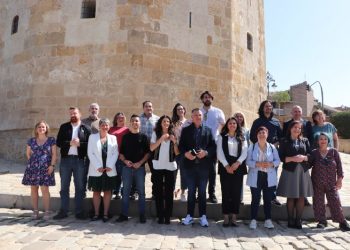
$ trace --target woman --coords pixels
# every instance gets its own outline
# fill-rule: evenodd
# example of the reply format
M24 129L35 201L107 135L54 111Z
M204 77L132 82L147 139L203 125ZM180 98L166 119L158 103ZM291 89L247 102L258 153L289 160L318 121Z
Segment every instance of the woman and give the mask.
M92 219L94 221L99 219L99 210L101 199L101 192L104 192L103 201L104 208L103 221L104 222L108 221L109 217L108 216L110 203L112 192L116 185L116 178L117 174L115 166L118 156L118 146L116 137L107 133L110 128L110 121L103 117L99 122L99 133L90 135L88 143L88 155L90 162L88 176L89 176L88 183L88 189L93 191L93 203L95 214Z
M50 199L49 186L54 186L55 184L54 170L57 157L56 140L52 137L48 137L49 129L49 125L44 121L40 121L35 126L34 131L35 137L29 139L27 143L26 152L28 163L23 177L22 184L31 186L31 199L33 210L32 218L39 219L38 202L39 197L38 193L39 185L41 190L43 198L43 204L45 212L43 217L45 220L49 219Z
M268 129L262 125L256 131L257 142L249 146L248 150L248 154L246 162L249 167L247 181L247 185L250 186L252 198L251 205L251 218L250 229L256 229L257 225L256 221L261 195L261 190L263 193L265 220L264 226L270 229L275 228L271 220L271 203L274 191L277 184L277 172L276 170L279 165L280 161L278 153L274 145L267 142L268 134Z
M247 142L248 146L250 145L250 140L249 142L250 135L250 131L246 126L245 117L243 113L244 112L238 111L233 115L236 119L242 130L242 132Z
M154 154L153 162L154 172L153 171L154 178L154 183L155 197L158 220L158 224L170 224L170 218L172 214L173 204L173 192L175 180L175 172L177 168L175 156L179 154L176 137L173 130L173 125L169 116L163 115L158 120L151 138L150 149Z
M231 226L236 227L238 226L236 220L240 205L241 193L243 181L243 175L247 174L247 168L246 170L245 160L247 156L247 142L244 137L242 130L236 118L230 117L226 122L217 140L217 155L219 162L219 170L222 194L222 211L224 219L223 226L228 227L231 222Z
M178 103L174 106L172 113L172 122L174 125L174 131L176 138L179 143L180 139L182 128L188 124L189 125L188 121L185 116L186 114L186 110L185 108L182 104ZM186 202L187 200L185 193L185 192L187 188L185 174L185 170L183 166L183 159L181 155L177 155L179 156L176 158L177 165L180 172L180 186L181 190L180 199L182 202ZM175 189L176 179L178 170L176 170L175 177L174 189ZM179 190L175 191L175 197L177 197L177 194Z
M338 143L338 139L337 130L333 124L329 122L325 122L325 115L323 111L321 110L317 110L313 112L312 117L314 125L312 127L312 132L313 142L312 144L313 148L317 148L318 138L320 133L322 132L326 134L330 140L329 141L329 147L335 148L337 151L339 146Z
M332 220L339 223L339 228L343 231L350 231L350 227L343 214L340 200L338 192L342 187L343 173L342 163L339 154L337 150L328 146L330 140L326 133L321 132L317 140L318 149L315 149L311 152L310 161L312 168L311 176L314 190L313 202L313 206L315 218L318 222L317 228L323 228L327 227L326 213L324 197L326 195L332 218Z
M126 119L124 112L119 112L114 116L113 123L113 127L111 127L108 133L112 135L116 136L119 147L121 146L123 136L130 131L125 125ZM114 190L115 198L113 199L120 199L121 197L119 193L120 193L121 182L122 178L122 169L123 163L118 159L117 164L116 162L117 176L117 182L116 186Z
M293 228L302 229L302 224L301 219L304 207L304 203L305 197L313 197L313 191L311 179L308 171L309 167L308 161L308 157L311 151L308 139L302 137L302 121L292 121L287 130L286 138L283 138L280 144L279 153L280 158L283 163L283 168L277 190L277 195L280 196L287 197L288 227Z

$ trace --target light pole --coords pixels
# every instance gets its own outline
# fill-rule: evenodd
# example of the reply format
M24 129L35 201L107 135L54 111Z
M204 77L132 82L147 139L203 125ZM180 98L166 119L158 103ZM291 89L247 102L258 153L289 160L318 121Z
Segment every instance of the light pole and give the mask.
M306 83L306 87L307 91L310 91L311 87L312 86L317 83L319 84L321 92L321 109L324 110L324 102L323 89L321 84L320 81L316 81L310 85Z
M273 78L273 77L269 72L268 70L266 74L267 90L268 90L267 99L269 99L270 93L270 85L271 81L272 83L271 87L276 88L274 87L278 87L277 86L274 79Z

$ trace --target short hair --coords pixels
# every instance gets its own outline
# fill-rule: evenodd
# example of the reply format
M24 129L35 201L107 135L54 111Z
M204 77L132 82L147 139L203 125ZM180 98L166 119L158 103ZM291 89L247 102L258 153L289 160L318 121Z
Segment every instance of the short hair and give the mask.
M205 94L206 96L206 94L210 96L213 101L214 99L214 98L212 94L208 91L204 91L206 92L203 92L200 96L201 101L204 97Z
M78 110L76 111L80 112L80 109L78 107L74 106L70 106L69 109L70 110Z
M100 108L98 103L97 103L91 103L89 106L89 110L92 106L96 106L99 110Z
M256 134L257 136L259 132L263 130L265 130L268 134L268 130L265 126L261 126L257 129Z
M193 108L195 109L192 109L191 113L197 112L197 111L201 112L202 111L198 108Z
M103 124L108 124L109 125L110 124L110 120L107 118L101 118L99 121L99 126L101 126Z
M48 123L44 120L40 120L42 121L37 122L34 127L34 135L37 139L38 136L37 129L39 126L39 125L43 123L46 127L46 130L45 135L47 136L49 132L49 127Z
M130 118L130 120L131 122L133 118L139 118L140 120L140 116L136 114L132 114Z
M148 100L147 100L142 103L143 108L146 104L147 103L151 103L152 105L152 102Z

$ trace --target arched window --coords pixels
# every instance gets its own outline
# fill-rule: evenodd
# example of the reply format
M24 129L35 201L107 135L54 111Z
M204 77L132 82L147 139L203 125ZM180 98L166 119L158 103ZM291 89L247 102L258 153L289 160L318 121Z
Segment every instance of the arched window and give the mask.
M84 0L82 1L81 14L81 18L95 18L96 12L96 0Z
M253 38L252 36L248 31L247 36L247 49L253 52Z
M11 30L11 34L14 34L18 32L19 16L17 15L13 18Z

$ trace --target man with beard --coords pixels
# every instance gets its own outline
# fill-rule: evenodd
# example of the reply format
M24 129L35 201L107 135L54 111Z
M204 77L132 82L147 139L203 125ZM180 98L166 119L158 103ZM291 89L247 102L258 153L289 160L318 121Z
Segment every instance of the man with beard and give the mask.
M89 115L88 117L81 120L82 124L90 128L91 132L91 134L95 134L99 132L99 124L100 118L98 117L100 109L98 103L91 103L89 107ZM85 199L86 195L86 191L88 170L89 168L90 162L88 157L86 157L84 165L85 166L84 183L84 192L83 196Z
M75 193L75 217L78 219L86 219L83 209L84 179L85 172L84 161L87 155L87 147L88 139L91 133L90 128L81 123L81 115L80 110L76 107L70 107L69 111L70 121L61 125L57 137L57 145L60 149L61 157L60 168L61 188L60 192L61 202L60 212L52 218L59 220L67 217L67 215L69 208L69 190L72 174L74 179Z
M215 141L217 140L217 137L222 127L225 123L225 116L222 110L218 108L212 106L213 96L209 91L206 91L201 94L200 98L203 104L201 111L203 115L203 126L209 127L212 133L212 135ZM208 192L209 196L208 201L212 203L217 203L217 199L215 194L216 178L216 165L217 161L216 156L213 160L212 164L209 169L209 177Z
M99 131L99 122L100 118L98 117L100 109L98 104L96 103L91 103L89 107L89 117L82 119L82 123L87 126L91 128L91 133L94 134L98 133Z
M253 123L250 132L250 139L252 143L256 143L257 141L257 129L262 126L267 128L268 130L268 135L267 142L273 144L277 149L277 147L282 136L282 130L278 119L274 118L273 108L272 103L268 100L264 100L260 105L258 111L259 118L255 119ZM271 203L277 206L281 206L281 204L276 197L275 192Z

